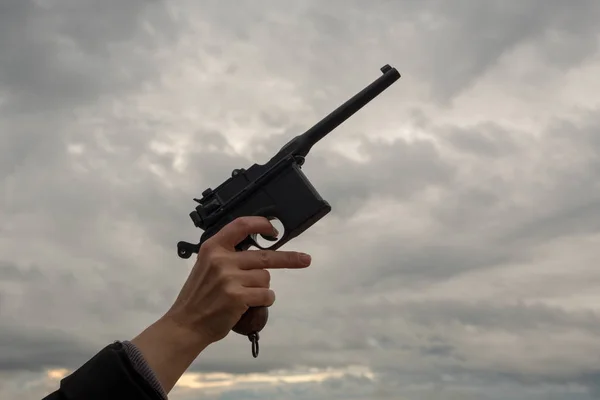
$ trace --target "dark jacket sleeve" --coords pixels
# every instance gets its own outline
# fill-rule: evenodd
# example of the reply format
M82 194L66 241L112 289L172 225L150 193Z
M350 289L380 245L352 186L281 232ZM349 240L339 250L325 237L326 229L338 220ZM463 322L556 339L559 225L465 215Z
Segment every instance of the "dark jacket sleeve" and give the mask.
M132 351L132 346L127 343L116 342L107 346L77 370L62 380L57 391L47 396L42 400L104 400L108 399L115 400L165 400L166 396L160 387L155 386L155 377L147 375L149 369L147 365L140 368L140 355Z

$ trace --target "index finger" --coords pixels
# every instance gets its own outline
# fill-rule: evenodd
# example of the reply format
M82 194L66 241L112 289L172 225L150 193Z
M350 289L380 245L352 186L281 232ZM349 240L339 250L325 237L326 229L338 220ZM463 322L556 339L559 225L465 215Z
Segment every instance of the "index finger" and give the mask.
M225 247L232 249L241 242L248 236L254 234L274 235L275 236L278 234L275 228L267 218L258 216L247 216L245 217L240 217L226 225L216 234L213 237L216 243Z
M309 254L292 251L282 251L260 250L258 251L249 251L238 254L236 253L238 265L241 269L247 270L258 269L299 269L308 267L311 263L311 258Z

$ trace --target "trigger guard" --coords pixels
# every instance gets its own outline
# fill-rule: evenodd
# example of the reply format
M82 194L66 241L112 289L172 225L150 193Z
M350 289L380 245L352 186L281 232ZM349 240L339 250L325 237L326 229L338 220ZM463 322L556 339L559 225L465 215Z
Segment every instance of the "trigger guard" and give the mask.
M247 244L248 248L253 246L254 247L260 250L270 250L272 246L268 247L264 247L259 244L256 240L257 234L253 234L246 239L245 242ZM276 242L279 240L275 237L269 236L267 234L266 238L264 235L260 234L260 236L269 241Z

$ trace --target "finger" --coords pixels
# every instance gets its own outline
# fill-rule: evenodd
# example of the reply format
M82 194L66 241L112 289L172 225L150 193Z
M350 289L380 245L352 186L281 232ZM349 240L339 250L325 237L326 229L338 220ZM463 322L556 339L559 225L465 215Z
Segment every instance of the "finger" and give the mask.
M275 295L274 291L270 289L260 288L245 288L243 297L246 305L249 307L260 307L262 306L269 307L274 304L275 300Z
M253 269L255 270L239 271L240 277L240 283L245 287L266 288L270 288L270 283L271 277L269 271L264 269Z
M255 269L296 269L305 268L309 266L311 262L311 258L308 254L291 251L281 251L260 250L256 251L251 251L241 252L234 255L237 264L240 269L250 270Z
M222 228L218 233L213 236L214 241L225 247L233 249L238 244L244 240L248 236L254 234L277 235L276 230L268 219L264 217L254 216L248 216L246 217L239 217Z

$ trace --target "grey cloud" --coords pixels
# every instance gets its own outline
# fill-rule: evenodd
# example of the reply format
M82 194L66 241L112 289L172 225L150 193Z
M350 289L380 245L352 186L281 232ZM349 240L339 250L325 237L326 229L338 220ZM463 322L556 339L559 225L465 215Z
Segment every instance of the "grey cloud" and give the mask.
M364 289L378 290L371 285L391 279L396 283L421 285L451 278L467 272L530 260L536 247L550 240L568 236L598 233L598 220L596 216L599 210L597 183L597 147L590 149L588 140L570 143L571 151L579 157L577 170L570 164L562 165L545 162L546 158L566 151L563 143L549 139L534 143L508 133L495 125L466 131L449 128L435 130L443 140L467 154L476 154L477 159L452 173L452 178L432 182L445 193L441 201L428 204L430 213L440 225L437 233L432 232L424 239L410 238L404 239L384 234L365 251L341 256L341 264L365 266L347 278L337 280L338 284L361 285ZM576 137L595 137L586 133L595 131L597 119L593 117L577 129L573 128L569 132ZM371 191L374 196L382 196L395 183L401 188L406 182L390 179L388 184L377 185L387 189ZM514 165L514 173L506 174L503 170L506 164L498 164L499 157ZM414 169L421 161L426 169L436 158L429 157L410 163ZM396 172L406 168L396 168L393 161L389 160L381 164ZM373 172L372 184L376 186L385 175ZM528 202L520 204L510 195L511 191L521 197L525 196ZM419 180L416 174L416 187L425 188L430 181L426 179ZM396 190L394 198L406 201L411 198L402 197ZM358 233L354 245L368 235ZM472 138L476 133L481 135L475 146ZM553 127L543 136L552 138ZM451 164L445 160L437 165ZM418 195L412 201L420 202ZM442 173L451 174L441 167ZM547 176L539 181L538 176Z
M534 274L542 246L598 234L598 110L576 117L557 116L554 125L518 130L502 121L457 123L469 116L444 102L468 91L516 47L531 43L546 66L566 70L594 56L597 2L457 2L303 2L185 2L167 6L165 2L61 1L45 8L33 2L11 1L0 6L1 171L3 194L0 198L0 300L2 369L40 371L51 364L74 368L108 342L132 336L167 309L191 266L177 258L173 249L178 240L194 240L200 233L187 218L195 196L228 177L232 169L261 161L367 83L387 61L401 68L403 80L320 145L308 159L304 171L334 208L332 215L291 245L315 252L315 266L302 274L274 274L278 300L263 336L260 361L250 358L248 341L234 334L212 347L192 366L194 371L262 372L295 367L344 367L350 364L369 365L378 377L377 383L351 377L277 389L227 390L220 398L250 397L293 398L357 398L590 399L597 394L597 371L584 353L597 352L598 316L592 312L568 311L541 305L507 305L494 298L479 302L427 298L429 288L457 282L454 290L463 290L510 265L523 264L523 274ZM556 286L556 296L581 285L591 291L598 280L590 270ZM337 142L350 139L360 142L359 153L370 161L360 164L334 151ZM391 144L371 137L365 126L374 133L395 127L393 133L418 131L417 140L395 139ZM519 337L494 360L483 357L481 345L495 353L504 347L491 339L506 332ZM533 336L549 358L528 358L523 350ZM423 292L421 301L381 300L379 293L407 296ZM380 210L370 226L357 230L357 217ZM571 353L556 346L564 332L575 335L567 341ZM186 110L177 110L179 98L198 103ZM526 288L513 287L510 292L527 300ZM249 143L235 155L233 149L237 138ZM164 152L156 150L156 141L177 147ZM468 326L476 326L482 335L473 338ZM264 136L245 137L251 127ZM176 167L182 152L187 165ZM274 101L273 81L281 96ZM175 82L190 70L183 85ZM571 253L575 265L584 262ZM81 155L68 151L75 144Z
M107 94L114 95L131 89L156 75L149 64L148 49L143 46L148 39L140 29L140 23L145 20L150 21L157 16L156 8L164 7L160 1L103 1L60 1L48 6L30 0L22 1L9 0L3 3L0 15L2 57L0 59L0 88L11 100L3 106L5 112L42 111L56 111L70 107L74 108L98 99ZM168 19L161 17L161 36L168 36L172 30ZM135 42L138 49L137 54L132 53L129 46Z
M545 306L470 304L459 302L425 302L386 306L382 304L367 308L359 306L352 311L346 310L328 318L338 324L351 315L362 315L360 326L352 332L345 333L339 329L332 329L338 339L344 341L367 334L374 336L378 344L378 348L371 348L371 352L380 355L369 360L370 365L382 379L387 381L401 393L407 392L412 385L435 385L445 392L464 389L481 390L492 397L498 385L522 385L519 391L524 395L530 388L539 390L545 386L544 393L550 396L548 385L557 385L556 391L560 392L562 385L579 385L595 391L596 383L590 378L595 372L584 369L570 368L574 357L562 358L563 366L549 367L536 372L530 371L527 366L527 352L516 359L508 358L511 365L482 365L473 361L478 358L477 353L486 350L482 348L470 348L470 341L476 342L488 332L492 335L505 331L515 337L527 334L528 340L535 340L545 351L548 363L554 364L562 357L552 343L545 344L552 336L564 332L579 332L583 329L593 337L597 336L599 324L598 315L591 313L571 313ZM313 354L315 360L335 359L334 353L341 350L352 353L352 347L341 343L339 348L317 348L314 352L326 352L320 357ZM387 315L385 325L388 329L387 335L380 333L381 315ZM406 324L407 319L414 323Z
M519 45L531 43L548 62L562 69L567 69L577 64L589 54L596 50L597 21L600 11L597 1L585 1L578 3L577 7L561 1L536 1L508 2L491 0L482 2L476 1L463 1L456 4L442 1L434 2L432 23L420 22L419 26L420 40L425 40L426 45L430 46L428 65L422 65L427 73L426 78L433 79L432 89L444 100L448 100L470 86L500 60ZM560 40L553 40L554 35L561 35Z
M525 133L504 129L500 126L488 123L484 125L467 128L462 127L460 128L450 126L435 130L439 134L439 138L447 143L453 148L471 156L485 158L485 159L506 157L527 149L520 142L518 138L519 134L523 135Z
M22 328L18 330L8 327L1 327L0 332L0 352L2 356L0 360L0 370L40 372L48 368L59 368L79 366L92 356L95 352L101 350L92 347L73 336L66 336L64 332L46 330L40 327L34 330Z
M307 157L303 170L324 198L332 204L333 212L342 216L348 216L360 209L367 200L384 196L396 199L409 199L414 195L434 186L448 184L454 177L453 165L444 160L431 142L421 140L411 143L401 139L388 143L365 139L361 139L358 153L369 160L368 164L359 163L337 153L319 149L319 142ZM265 139L269 144L264 146L264 150L257 154L260 160L267 160L285 144L285 138L279 137ZM286 134L290 139L303 131L298 131L294 134ZM335 143L335 138L331 136L330 141ZM333 131L332 136L338 133Z
M394 310L397 312L421 325L430 326L456 323L486 329L501 329L513 332L533 330L543 332L555 332L563 330L582 330L595 335L600 333L600 315L592 311L568 312L559 308L542 305L529 305L523 304L501 305L485 302L466 304L462 302L440 301L429 301L418 303L408 303ZM511 304L513 299L507 299Z
M240 3L235 12L245 15L241 21L233 18L230 10L210 2L202 9L221 23L221 31L244 41L261 39L280 51L293 44L295 50L292 54L286 53L289 61L277 60L273 65L303 64L298 77L299 84L308 93L313 90L307 83L316 77L328 78L338 76L336 72L340 67L351 74L368 69L361 54L399 63L407 77L411 76L427 82L435 98L444 104L470 87L504 57L521 45L531 44L546 62L563 70L571 68L596 50L597 21L600 9L594 0L578 2L576 6L560 1L548 1L534 0L509 3L497 0L483 1L461 1L455 4L443 1L412 2L371 1L367 7L361 2L330 2L328 7L324 7L318 2L307 2L288 9L284 15L281 9L282 5L270 3L271 13L267 14L256 8ZM311 53L314 48L327 49L328 57L314 58ZM295 23L282 24L275 21L280 14L294 19ZM315 96L310 100L318 110L323 103ZM302 63L302 59L311 59L311 64ZM262 28L269 23L269 33ZM376 40L370 32L378 32ZM305 40L295 39L301 35Z
M489 211L483 215L465 212L458 214L465 226L472 226L479 221L494 218L499 220L502 213L506 216L505 227L495 239L502 244L530 246L543 241L567 235L578 235L597 232L598 227L595 216L599 210L598 202L600 193L597 186L598 156L600 149L594 138L598 135L598 116L589 116L576 125L563 121L552 125L544 132L543 139L534 141L519 139L514 135L503 135L502 143L495 147L502 150L502 155L513 164L511 178L508 174L492 176L488 182L477 182L479 188L492 197L488 199ZM514 203L506 192L510 185L519 187L519 193L532 197L527 205L520 206ZM470 189L459 188L457 192L458 201L463 201L473 197ZM485 137L496 130L477 129L476 132ZM574 161L565 163L561 158L573 154ZM568 129L568 136L578 139L565 142L564 137ZM472 133L465 133L462 138L470 138ZM487 167L490 171L496 170L492 164ZM462 145L461 150L471 150Z

